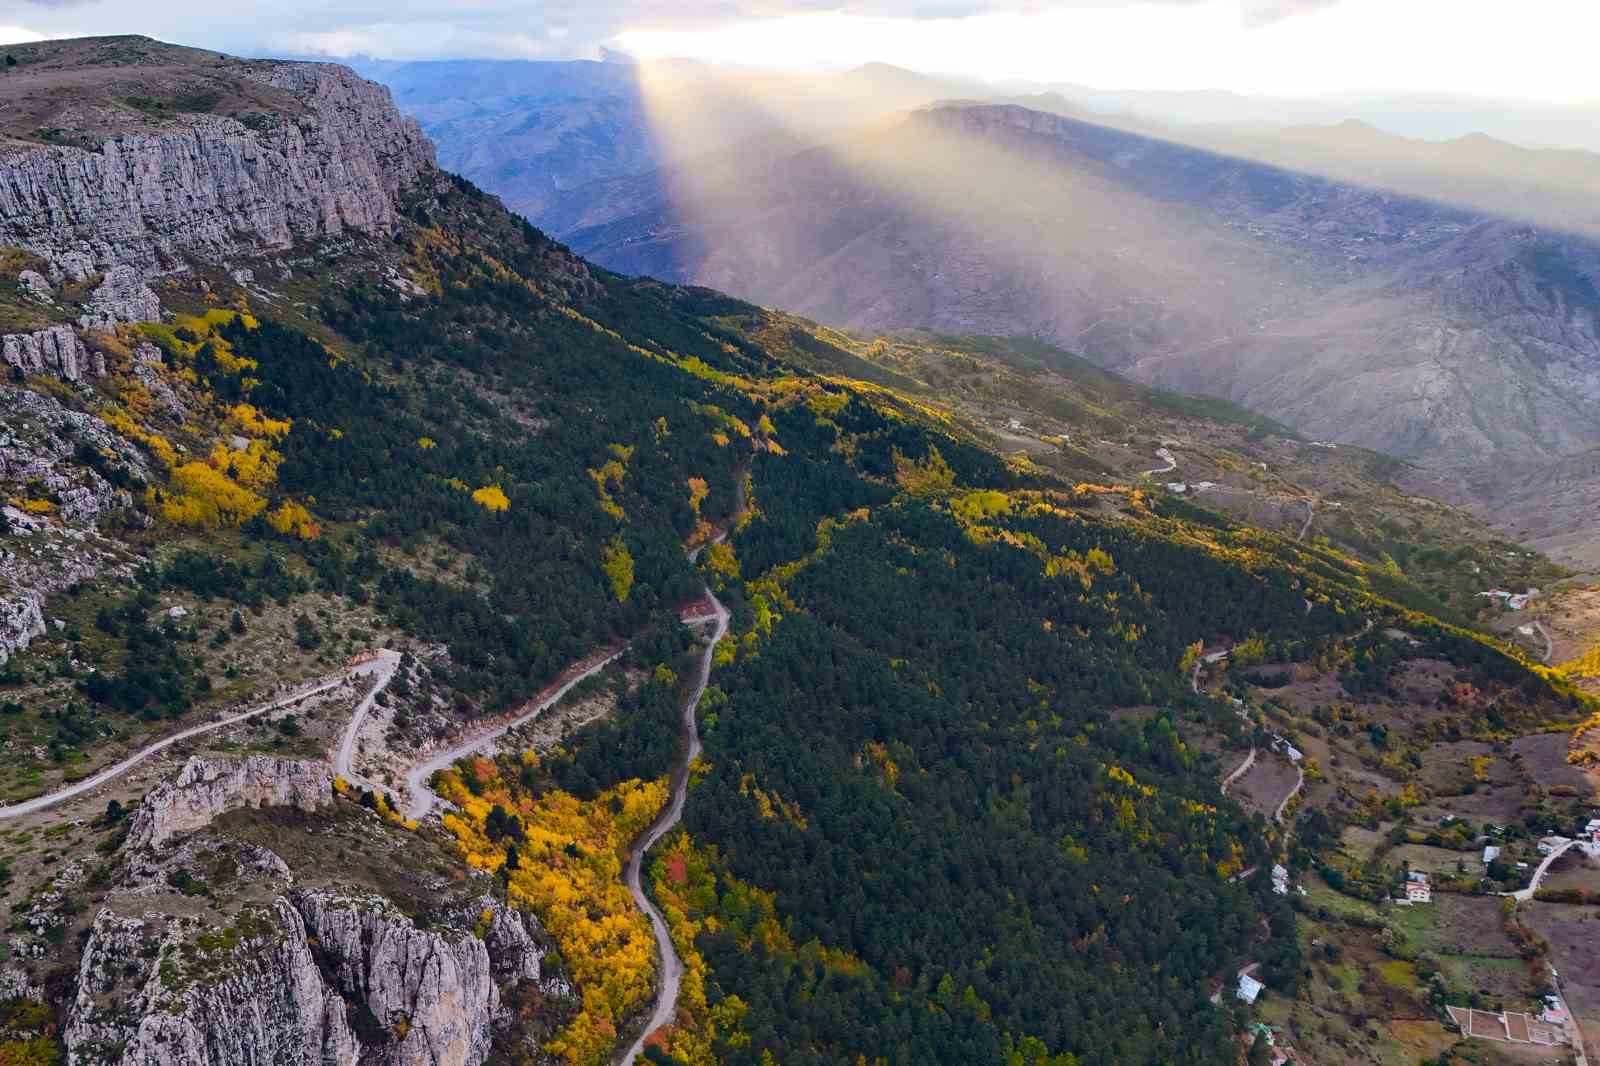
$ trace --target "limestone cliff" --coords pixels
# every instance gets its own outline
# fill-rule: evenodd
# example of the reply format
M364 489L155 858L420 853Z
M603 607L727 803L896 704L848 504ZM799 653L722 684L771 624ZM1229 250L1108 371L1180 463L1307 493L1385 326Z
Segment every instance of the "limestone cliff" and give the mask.
M211 260L289 247L294 241L353 231L377 236L393 231L398 192L434 168L434 150L415 122L397 112L386 90L332 64L226 60L212 54L204 75L259 92L280 105L237 118L200 109L162 108L134 123L107 118L128 113L120 85L71 113L87 130L73 144L0 144L0 244L21 247L42 256L54 277L81 280L127 265L143 278L181 268L190 257ZM125 277L90 310L96 320L148 315L149 301ZM35 80L48 89L48 78L59 70L81 75L92 55L52 63L45 53ZM162 73L174 68L148 64L150 86L139 101L162 91ZM189 52L149 43L149 50L169 63ZM190 91L186 99L211 100L220 94ZM18 106L37 102L24 96Z
M501 1013L502 991L538 965L538 958L493 937L478 938L470 927L422 928L380 895L321 891L281 894L268 906L246 906L225 927L208 929L197 919L147 910L132 916L107 907L98 914L82 955L64 1037L71 1066L239 1066L267 1062L290 1066L353 1066L358 1061L389 1066L480 1066L489 1054ZM518 943L533 943L520 916L487 899L483 905L492 925L519 929Z
M355 1066L361 1048L347 1020L344 1002L323 982L298 913L282 899L268 912L248 912L220 931L205 933L194 920L158 916L120 917L109 909L99 913L80 962L78 988L64 1036L71 1064L119 1063L125 1066L218 1066L223 1063L273 1062L291 1066Z
M387 1049L383 1060L396 1066L426 1066L480 1063L487 1054L500 995L485 942L465 931L419 929L389 901L377 896L349 897L323 892L302 893L295 902L308 930L329 962L334 986L340 994L363 1003L379 1024L400 1037Z
M332 803L331 775L326 762L278 759L264 755L232 759L191 757L177 777L158 786L145 796L129 831L128 844L134 848L157 847L180 834L204 828L225 811L272 806L314 810Z

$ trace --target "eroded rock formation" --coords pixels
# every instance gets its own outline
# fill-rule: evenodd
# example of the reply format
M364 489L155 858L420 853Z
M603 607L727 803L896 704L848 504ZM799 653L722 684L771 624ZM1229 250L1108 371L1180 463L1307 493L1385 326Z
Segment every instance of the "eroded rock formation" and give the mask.
M128 843L133 848L157 847L180 834L202 829L225 811L273 806L315 810L332 803L332 786L329 766L322 761L278 759L264 755L239 758L191 758L176 778L159 785L145 796L130 828Z
M414 121L397 112L386 90L337 65L309 63L237 63L240 74L291 94L306 106L303 115L277 115L252 127L232 118L206 114L181 115L148 129L117 134L95 150L71 146L26 147L0 157L0 244L23 247L43 257L56 277L83 280L124 265L133 269L135 280L182 268L186 257L218 258L289 247L293 241L352 231L385 236L393 230L398 190L434 168L433 148ZM123 319L149 311L148 301L136 309L128 304L129 286L119 283L92 314Z

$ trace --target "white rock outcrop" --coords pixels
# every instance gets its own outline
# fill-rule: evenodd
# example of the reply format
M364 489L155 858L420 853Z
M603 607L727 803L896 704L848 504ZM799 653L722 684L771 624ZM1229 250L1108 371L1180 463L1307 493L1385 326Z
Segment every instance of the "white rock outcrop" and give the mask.
M0 664L4 663L12 656L25 649L32 641L46 634L46 624L43 616L41 599L36 591L24 590L11 595L0 596Z
M197 756L190 759L176 777L157 786L144 796L130 827L128 845L134 848L158 847L175 836L204 828L220 815L230 810L267 807L293 807L310 812L333 803L329 765L321 761L280 759L268 756L251 756L240 758L205 758Z
M48 280L41 274L31 269L22 269L18 275L18 284L21 291L38 301L45 304L54 304L54 291Z
M104 908L97 916L83 953L63 1039L71 1066L355 1066L482 1066L490 1053L500 1000L498 972L516 969L522 962L494 957L494 936L482 939L460 928L422 929L382 896L321 890L276 898L269 908L243 910L226 928L206 930L197 919L149 913L132 916ZM486 900L495 917L489 924L528 933L522 917ZM351 1016L366 1016L368 1024L351 1028Z
M355 1066L363 1050L348 1022L345 1003L325 982L311 950L303 921L287 900L278 899L270 914L237 921L209 943L198 940L202 930L194 920L118 916L109 909L99 913L80 962L78 986L64 1035L70 1066L117 1063L121 1066Z
M118 265L109 271L90 297L87 312L79 317L79 325L87 329L111 329L119 322L161 321L161 307L158 295L148 287L139 271L128 265Z
M466 931L419 929L389 901L379 896L341 896L326 892L307 892L295 899L308 931L333 965L333 979L340 994L364 1003L380 1024L405 1035L385 1052L383 1061L391 1066L478 1066L489 1052L500 995L486 943Z
M0 338L0 356L6 364L26 374L43 374L74 382L90 377L102 377L106 370L104 356L88 351L70 326L60 325L29 333L7 334Z
M25 248L45 258L54 277L83 280L125 265L140 279L182 268L188 255L211 259L289 247L294 241L353 231L386 236L395 228L398 192L434 168L434 149L414 120L399 114L387 90L344 67L318 63L238 62L239 74L289 93L304 105L304 114L279 116L248 126L230 117L187 114L146 130L114 136L95 150L64 146L18 148L0 156L0 244ZM117 310L144 314L148 301L137 312L119 297Z

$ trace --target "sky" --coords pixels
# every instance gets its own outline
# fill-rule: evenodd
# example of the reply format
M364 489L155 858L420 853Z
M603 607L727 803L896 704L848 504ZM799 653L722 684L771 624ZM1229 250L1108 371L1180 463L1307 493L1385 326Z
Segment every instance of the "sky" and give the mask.
M172 41L244 54L315 54L393 58L589 58L605 46L652 58L672 56L790 68L840 68L875 60L931 72L1121 89L1215 89L1292 96L1422 92L1551 103L1600 102L1600 79L1592 60L1593 41L1600 39L1600 3L1595 0L854 0L344 0L239 0L222 6L211 0L0 0L0 42L99 33L142 33Z

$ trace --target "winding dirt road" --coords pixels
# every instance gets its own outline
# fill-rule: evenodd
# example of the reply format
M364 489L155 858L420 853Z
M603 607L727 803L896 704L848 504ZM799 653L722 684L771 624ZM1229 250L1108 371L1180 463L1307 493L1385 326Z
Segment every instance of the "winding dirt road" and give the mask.
M1316 504L1313 500L1307 499L1307 514L1304 523L1297 534L1296 539L1297 542L1303 542L1309 530L1317 512Z
M1543 878L1552 864L1579 841L1569 840L1557 847L1547 855L1536 869L1530 880L1529 884L1526 888L1505 894L1520 902L1533 899L1540 882Z
M335 755L333 766L335 774L352 780L357 777L353 770L353 761L360 731L379 693L386 689L393 677L401 659L400 653L387 649L380 649L369 665L374 668L369 672L377 674L377 681L353 711L342 737L340 745Z
M407 820L418 820L428 817L440 800L427 784L434 773L487 746L508 732L528 722L559 702L577 685L605 669L624 654L628 644L602 657L588 661L581 670L570 675L560 687L523 713L486 731L478 733L412 767L406 775L406 790L408 799Z
M1546 645L1542 660L1545 665L1551 665L1554 654L1554 642L1552 636L1545 628L1540 620L1536 620L1531 624L1544 640Z
M1230 787L1242 776L1252 768L1256 761L1258 752L1256 748L1252 746L1247 756L1236 769L1229 774L1223 781L1220 787L1221 793L1225 795Z
M188 728L145 747L117 763L89 777L45 795L0 808L0 820L16 818L41 811L91 791L115 779L160 752L185 740L223 729L266 713L284 708L340 686L351 676L372 673L383 664L380 658L342 672L336 676L247 711L235 714L216 721Z
M671 797L667 806L652 824L632 846L624 873L625 883L636 903L650 919L662 964L657 1001L642 1032L620 1061L627 1066L640 1057L649 1034L673 1021L684 968L672 942L665 918L644 890L641 869L648 851L681 820L686 797L690 765L702 750L696 719L697 707L707 687L716 645L728 633L730 614L707 584L706 595L714 610L714 627L700 661L693 689L684 704L683 721L686 743L671 778Z
M1164 461L1167 465L1158 468L1142 471L1140 476L1145 477L1172 472L1177 468L1176 459L1168 448L1162 447L1156 451L1156 456Z

